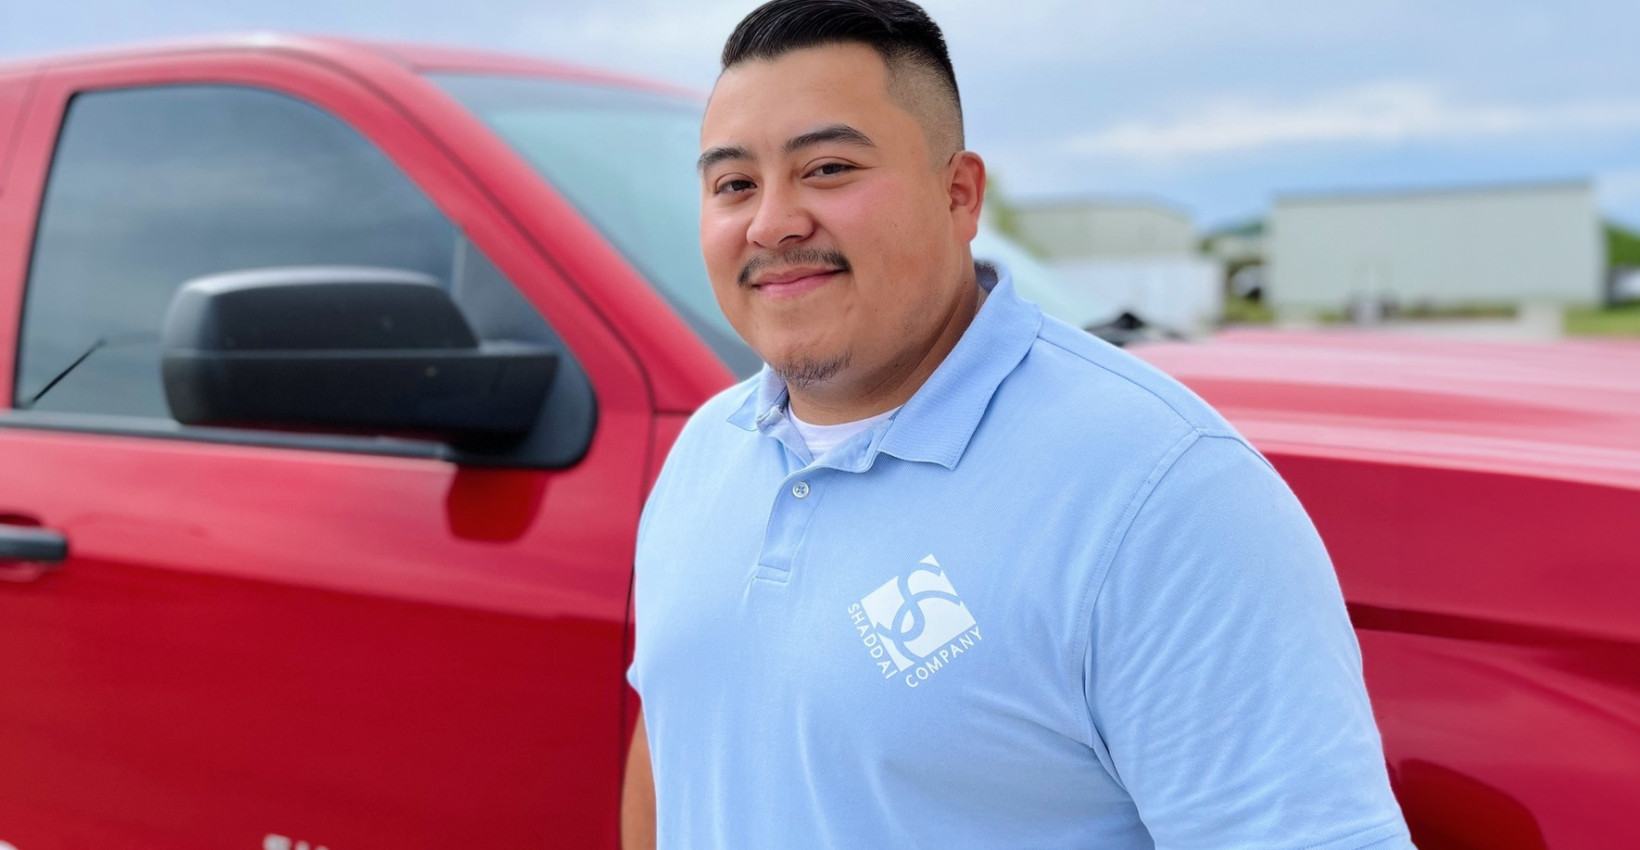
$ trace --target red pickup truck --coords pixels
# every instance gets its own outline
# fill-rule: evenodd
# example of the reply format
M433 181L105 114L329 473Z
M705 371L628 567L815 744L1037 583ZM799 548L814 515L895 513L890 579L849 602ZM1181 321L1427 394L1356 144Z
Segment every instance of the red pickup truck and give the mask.
M612 847L630 698L623 678L633 533L645 490L686 414L745 367L746 353L708 344L729 334L698 318L712 306L688 222L699 202L692 161L699 103L665 90L531 61L320 40L254 38L22 63L0 70L0 554L0 742L0 839L19 848ZM277 383L296 374L326 392L291 403ZM493 430L475 412L503 414ZM685 161L667 155L688 138Z
M1640 847L1640 825L1632 804L1640 798L1640 342L1472 343L1391 335L1239 332L1200 346L1156 345L1137 351L1212 402L1272 460L1303 502L1331 553L1363 652L1366 680L1384 740L1391 778L1416 842L1424 850L1523 850Z
M646 489L688 412L756 363L716 310L697 255L696 99L663 87L530 60L446 50L267 35L0 65L0 849L193 848L613 847L624 746L637 708L624 684L633 531ZM1635 549L1640 485L1640 354L1618 345L1517 355L1545 379L1506 379L1510 357L1452 347L1421 352L1353 338L1258 338L1140 350L1229 412L1293 482L1333 550L1355 616L1395 778L1423 848L1630 846L1640 837L1624 803L1640 798L1640 581Z

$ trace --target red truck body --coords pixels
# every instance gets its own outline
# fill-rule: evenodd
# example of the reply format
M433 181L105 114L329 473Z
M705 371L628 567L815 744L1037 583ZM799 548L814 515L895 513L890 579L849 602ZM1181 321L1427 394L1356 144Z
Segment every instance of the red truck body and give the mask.
M1383 736L1393 782L1419 847L1519 850L1640 846L1640 829L1627 802L1640 799L1640 342L1479 343L1376 334L1300 334L1240 332L1202 346L1157 345L1138 354L1179 378L1226 414L1277 466L1315 521L1334 561L1362 648L1367 682Z
M687 413L734 378L726 363L620 251L524 157L426 75L445 71L555 80L668 96L665 88L535 61L473 53L305 38L249 37L0 66L0 375L0 529L49 529L67 542L61 563L0 562L0 841L19 849L138 848L614 847L623 751L638 707L624 683L633 536L645 492ZM1634 347L1472 348L1348 337L1249 335L1202 346L1149 346L1140 352L1215 403L1273 459L1312 513L1335 558L1359 633L1397 787L1422 847L1610 847L1640 842L1623 803L1640 795L1640 570L1635 570L1640 484L1640 356ZM330 114L382 152L510 280L571 351L596 400L596 430L578 460L550 468L461 463L435 452L267 435L136 428L120 418L27 411L19 385L21 325L54 160L74 98L87 94L206 84L277 92Z
M71 555L53 574L0 587L0 838L22 850L104 847L260 847L280 836L326 848L613 846L624 743L633 712L624 680L632 537L645 491L684 415L732 377L621 256L511 150L417 72L438 67L594 79L542 63L384 49L312 39L256 39L49 61L0 72L0 163L9 162L0 193L0 398L12 399L18 324L36 219L66 106L82 91L206 83L260 87L302 99L334 115L378 146L488 255L562 335L584 369L598 400L597 434L581 462L562 470L475 469L437 460L97 433L95 422L73 428L0 426L0 523L49 527L67 537ZM29 566L6 565L0 578L30 579Z

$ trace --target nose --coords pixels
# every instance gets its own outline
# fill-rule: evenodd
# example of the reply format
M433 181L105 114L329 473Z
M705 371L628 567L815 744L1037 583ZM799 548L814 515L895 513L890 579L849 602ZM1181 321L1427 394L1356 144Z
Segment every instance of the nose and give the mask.
M765 188L759 195L757 209L748 226L747 241L766 249L771 249L788 241L801 242L813 233L814 221L803 207L795 191L785 187Z

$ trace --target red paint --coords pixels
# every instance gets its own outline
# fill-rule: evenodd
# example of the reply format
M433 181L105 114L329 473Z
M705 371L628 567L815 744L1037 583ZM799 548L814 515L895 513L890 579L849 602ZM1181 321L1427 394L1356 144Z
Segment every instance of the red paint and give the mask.
M1640 791L1640 345L1623 343L1481 344L1362 334L1239 333L1200 346L1158 345L1135 352L1180 378L1218 407L1271 458L1306 506L1334 558L1363 650L1366 676L1398 793L1420 849L1640 847L1640 826L1631 809Z
M438 461L0 427L0 517L62 532L72 552L61 568L0 585L0 839L20 848L260 848L271 833L341 850L376 847L615 847L621 766L633 707L624 683L632 545L639 509L677 417L729 382L729 374L602 236L478 121L414 72L411 61L460 69L468 54L390 50L319 39L256 38L43 61L0 71L0 170L0 398L11 399L19 310L38 205L65 105L76 92L121 86L211 82L257 86L298 97L342 119L381 148L519 286L572 348L598 396L598 431L587 457L573 468L553 472L464 468ZM549 65L491 58L488 68L617 82Z

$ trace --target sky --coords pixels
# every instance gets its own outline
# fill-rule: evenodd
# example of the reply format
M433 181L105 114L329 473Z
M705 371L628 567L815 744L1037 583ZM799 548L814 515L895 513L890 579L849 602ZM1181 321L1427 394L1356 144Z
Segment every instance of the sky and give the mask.
M1606 216L1640 228L1640 1L1456 2L1449 0L1220 0L1214 3L1173 0L928 0L925 7L946 32L964 103L969 147L983 155L1005 196L1018 203L1081 198L1143 198L1183 208L1203 230L1262 216L1279 195L1461 187L1540 181L1590 180ZM175 0L135 4L124 0L0 0L0 60L201 34L270 30L446 44L546 56L677 83L705 92L713 85L722 40L757 0L486 0L482 3L415 0L394 2Z

